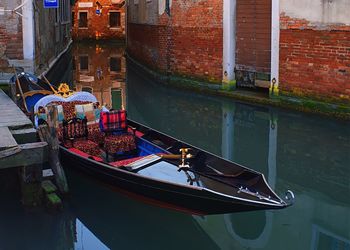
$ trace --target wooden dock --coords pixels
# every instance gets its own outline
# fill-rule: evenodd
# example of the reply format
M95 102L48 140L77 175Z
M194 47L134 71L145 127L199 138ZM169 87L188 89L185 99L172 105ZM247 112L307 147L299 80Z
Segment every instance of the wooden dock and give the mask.
M7 95L0 89L0 170L3 169L13 167L22 167L40 164L47 161L47 143L43 142L37 142L36 130L35 130L31 121Z

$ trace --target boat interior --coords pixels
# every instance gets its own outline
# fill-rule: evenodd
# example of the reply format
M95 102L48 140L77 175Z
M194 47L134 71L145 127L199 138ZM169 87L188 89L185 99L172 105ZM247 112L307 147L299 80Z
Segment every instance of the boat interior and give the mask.
M103 112L95 105L88 102L74 101L72 102L58 102L58 117L61 121L57 130L57 135L60 142L67 150L83 158L87 158L112 167L139 174L145 177L172 183L194 187L201 187L227 195L272 203L280 203L280 199L269 189L261 174L231 163L195 148L190 148L185 144L146 127L137 128L130 124L125 110L112 110L108 112ZM43 115L39 120L38 124L44 123ZM39 112L46 112L44 108L40 107ZM255 191L259 190L260 194Z

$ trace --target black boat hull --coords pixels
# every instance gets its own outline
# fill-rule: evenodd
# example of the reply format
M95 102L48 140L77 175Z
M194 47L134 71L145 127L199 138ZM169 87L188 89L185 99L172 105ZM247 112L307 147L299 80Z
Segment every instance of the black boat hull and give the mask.
M116 168L110 167L107 165L81 156L71 152L62 146L60 149L61 161L65 167L74 167L79 169L88 174L112 185L121 193L123 193L130 197L160 206L192 214L204 215L209 214L219 214L257 210L268 209L277 209L285 206L272 206L254 203L247 201L237 200L199 188L193 188L189 186L172 184L144 177L140 175Z

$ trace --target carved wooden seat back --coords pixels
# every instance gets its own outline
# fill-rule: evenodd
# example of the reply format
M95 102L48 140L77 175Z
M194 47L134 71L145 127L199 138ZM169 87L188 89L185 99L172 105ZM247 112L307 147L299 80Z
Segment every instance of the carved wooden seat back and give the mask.
M66 141L66 140L73 141L78 138L82 138L87 139L88 137L88 131L87 120L86 118L82 119L80 119L75 117L69 120L64 120L63 123L63 140Z

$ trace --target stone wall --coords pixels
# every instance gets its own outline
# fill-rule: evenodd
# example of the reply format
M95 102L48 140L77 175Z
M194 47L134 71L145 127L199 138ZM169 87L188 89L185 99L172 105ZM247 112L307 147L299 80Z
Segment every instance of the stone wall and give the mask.
M299 96L304 96L315 99L332 101L350 103L350 19L349 14L350 2L346 0L329 1L317 0L309 0L304 2L300 2L283 0L281 3L280 26L280 81L279 88L282 93Z
M74 21L74 25L72 27L72 35L74 40L91 39L124 39L126 30L125 27L125 1L120 1L119 0L120 4L111 4L111 0L99 0L100 6L96 5L96 1L86 0L77 0L72 10ZM120 12L120 27L109 27L109 21L110 11L116 12ZM79 27L79 12L87 12L88 23L88 27L85 28ZM97 14L96 12L97 8L101 10L101 14Z

